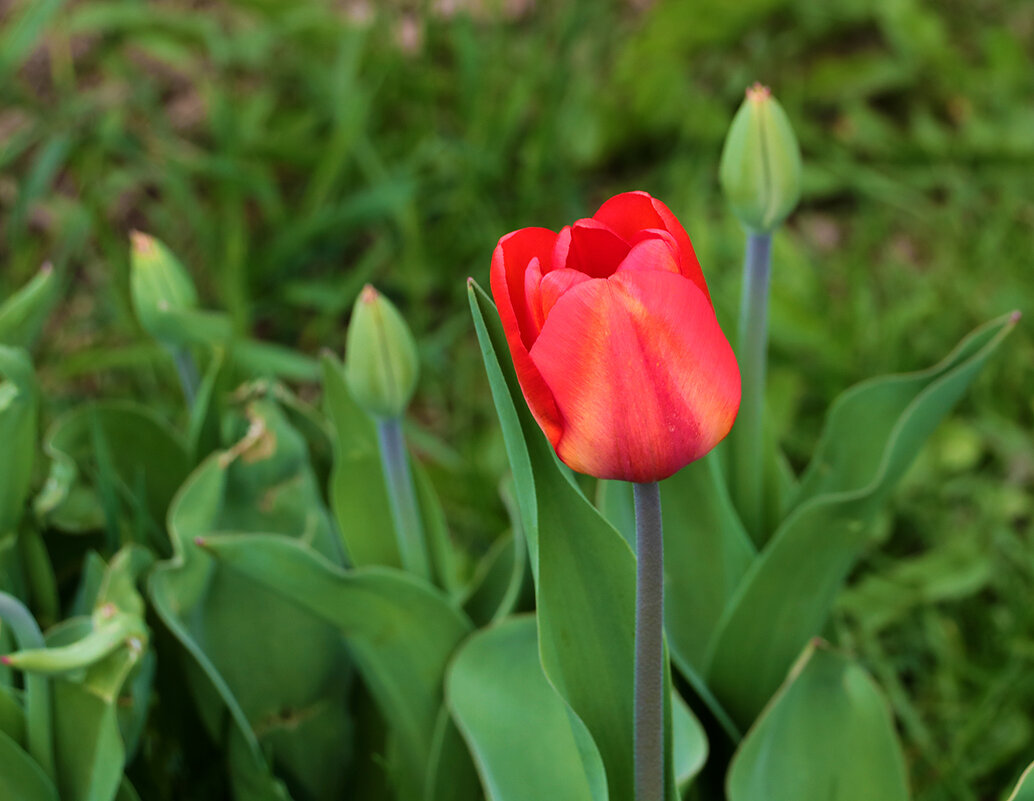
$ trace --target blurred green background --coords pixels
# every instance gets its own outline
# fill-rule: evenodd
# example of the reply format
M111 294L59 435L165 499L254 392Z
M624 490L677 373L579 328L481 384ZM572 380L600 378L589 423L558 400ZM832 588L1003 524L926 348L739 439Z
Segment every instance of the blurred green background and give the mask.
M163 239L189 266L209 306L229 309L239 329L308 352L342 348L347 314L363 282L372 281L396 301L418 334L424 367L411 432L443 488L452 527L476 549L485 545L485 515L501 515L495 489L505 461L466 307L466 276L485 283L496 238L527 224L560 228L620 190L645 189L671 205L693 239L728 334L734 331L744 236L717 192L717 165L722 139L746 86L757 79L772 86L796 127L805 158L804 200L775 241L769 398L773 423L794 466L805 464L830 401L841 389L867 376L931 365L975 324L1014 308L1034 312L1034 4L1023 0L838 0L756 0L363 2L359 0L6 0L0 6L0 297L52 260L67 287L37 359L52 414L86 397L126 395L172 410L178 401L172 362L140 335L128 301L128 232L137 228ZM902 726L917 800L996 799L1034 754L1034 368L1034 342L1026 319L958 411L920 458L881 528L882 543L855 576L830 632L858 653L884 686Z

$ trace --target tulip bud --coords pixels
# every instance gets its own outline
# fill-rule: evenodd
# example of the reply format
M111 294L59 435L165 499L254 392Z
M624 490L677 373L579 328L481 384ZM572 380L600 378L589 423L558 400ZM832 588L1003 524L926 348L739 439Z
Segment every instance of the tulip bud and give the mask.
M416 345L410 330L395 306L369 285L365 285L356 302L347 336L344 371L346 380L358 404L372 415L379 418L394 418L402 415L409 403L415 390L419 369Z
M777 227L795 207L800 195L801 159L799 147L788 117L767 87L755 84L746 91L746 98L732 121L722 152L719 171L722 188L735 214L751 233L768 233Z
M194 286L187 272L168 248L155 238L135 230L131 235L130 289L133 306L140 323L147 332L160 341L165 341L168 333L167 312L195 309L198 305L198 297Z

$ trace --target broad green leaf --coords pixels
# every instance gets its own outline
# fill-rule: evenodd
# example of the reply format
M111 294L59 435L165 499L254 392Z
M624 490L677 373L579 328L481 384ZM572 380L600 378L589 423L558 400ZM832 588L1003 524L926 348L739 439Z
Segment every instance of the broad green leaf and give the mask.
M0 442L4 443L3 457L0 461L0 540L13 534L22 515L31 484L36 450L38 391L37 383L29 356L24 350L0 345Z
M373 567L344 571L291 539L259 535L217 535L204 538L204 548L214 554L218 563L277 594L344 637L366 683L399 741L404 798L417 798L423 787L430 760L446 662L471 625L440 593L402 571Z
M485 792L490 801L538 801L549 797L569 801L607 801L606 776L599 753L583 724L575 717L545 677L539 657L535 619L531 616L508 619L471 636L458 652L448 671L446 691L449 708L475 759Z
M614 799L627 799L633 796L633 673L635 558L628 544L581 493L569 473L563 469L527 407L515 375L497 311L488 297L472 280L468 282L469 299L491 389L514 476L516 497L529 547L536 584L540 652L546 676L586 726L600 752L606 771L609 795ZM670 763L666 796L672 800L677 793Z
M820 645L809 646L787 679L742 742L731 763L727 779L728 801L907 801L908 795L905 764L888 706L872 678L854 662Z
M1012 793L1006 801L1034 801L1034 762L1025 769Z
M52 266L46 263L30 282L0 305L0 344L12 347L31 348L42 330L48 316L57 300L60 287Z
M58 793L53 783L39 765L6 733L0 730L0 798L9 799L13 801L59 801Z
M978 328L940 365L920 373L871 380L846 392L833 406L827 432L815 461L801 482L797 504L749 569L728 605L712 640L706 670L707 683L738 725L746 729L778 686L804 645L822 626L851 567L870 542L869 522L914 458L921 445L977 375L980 369L1016 324L1009 315Z
M237 439L232 446L207 458L190 476L170 508L168 527L174 548L174 558L157 566L150 577L150 594L156 610L188 654L188 679L202 720L212 736L231 752L230 771L235 786L247 789L248 797L285 798L287 791L272 775L265 753L268 748L278 775L318 800L342 795L353 734L347 705L354 673L344 644L336 630L264 586L230 569L195 544L195 539L219 532L237 532L225 536L246 538L245 532L259 532L291 541L339 563L340 545L309 462L305 443L278 406L269 399L247 400L243 415L229 415L228 432ZM316 764L324 773L307 775ZM322 782L318 789L308 782Z
M62 416L50 427L43 447L52 461L47 482L34 501L37 515L51 522L77 525L77 518L69 516L73 510L85 513L78 521L86 525L94 523L103 500L100 496L102 481L108 482L118 501L127 508L126 516L137 520L142 511L147 521L148 542L165 543L161 525L172 497L185 478L189 469L187 449L178 433L145 407L129 402L109 401L83 406Z
M331 504L351 562L357 566L377 565L400 567L401 563L392 522L388 497L384 482L374 423L356 404L345 382L340 362L327 353L322 360L326 411L335 431L335 459L330 481Z

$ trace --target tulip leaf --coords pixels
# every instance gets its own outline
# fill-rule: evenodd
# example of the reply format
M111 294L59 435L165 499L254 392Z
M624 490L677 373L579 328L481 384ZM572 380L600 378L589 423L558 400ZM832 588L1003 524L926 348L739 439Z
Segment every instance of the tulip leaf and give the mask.
M0 440L4 445L3 457L0 461L0 540L13 534L22 515L31 484L36 450L38 391L37 383L29 356L24 350L0 345Z
M607 783L602 760L585 726L574 715L544 676L538 652L535 618L526 616L505 620L468 638L449 668L446 686L448 705L474 757L489 801L538 801L545 798L561 798L567 801L607 801Z
M1012 794L1008 797L1007 801L1034 801L1034 762L1023 771Z
M77 531L86 531L104 520L111 510L104 510L105 503L128 505L130 518L146 520L147 531L138 533L165 546L161 523L174 494L185 478L189 469L187 448L178 433L145 407L134 403L113 401L86 405L63 415L49 428L43 447L52 461L47 482L34 501L36 514L59 527ZM105 497L106 490L114 493L114 497Z
M442 684L447 661L462 638L469 632L470 624L441 594L402 571L374 567L344 571L293 540L265 535L216 535L204 538L204 548L214 554L218 563L283 597L314 618L334 628L345 638L367 685L398 738L403 774L408 792L404 797L418 797L429 766L437 717L442 700Z
M264 398L246 400L242 414L229 414L227 429L235 440L228 449L212 454L190 475L170 508L168 526L174 549L173 558L156 566L148 586L155 609L186 652L189 684L202 721L212 737L227 748L232 784L251 798L287 798L287 790L272 774L271 767L302 795L321 801L344 794L353 734L348 705L354 674L348 653L336 629L294 605L276 592L232 570L195 544L195 538L226 531L226 536L245 538L250 531L291 542L338 563L341 559L339 540L323 501L304 441L275 402Z
M6 733L0 730L0 798L9 799L13 801L59 801L58 793L53 783L39 765Z
M939 365L919 373L870 380L848 391L833 405L818 456L802 480L796 505L750 568L727 607L711 643L706 671L709 686L739 726L747 727L779 685L806 641L819 632L850 569L871 540L868 523L912 461L925 439L945 416L1016 323L1010 315L980 327L970 335Z
M60 287L55 272L48 263L24 286L0 305L0 345L23 348L30 348L38 338L54 305L57 301Z
M672 690L672 734L671 738L673 758L673 768L680 797L703 767L708 755L709 747L703 727L682 698Z
M315 358L302 354L278 344L250 339L233 340L229 347L229 356L236 368L253 377L276 377L286 381L305 382L314 382L320 379L320 364Z
M540 655L546 676L590 732L604 762L610 799L633 798L633 663L635 580L635 557L629 545L585 497L567 470L562 470L554 452L529 411L516 378L497 311L488 296L471 280L467 284L473 317L514 478L518 508L531 555L532 572L535 577ZM677 797L673 769L669 759L666 798Z
M888 706L872 678L858 664L818 643L808 647L776 695L747 734L732 761L727 778L728 801L905 801L909 798L905 764Z

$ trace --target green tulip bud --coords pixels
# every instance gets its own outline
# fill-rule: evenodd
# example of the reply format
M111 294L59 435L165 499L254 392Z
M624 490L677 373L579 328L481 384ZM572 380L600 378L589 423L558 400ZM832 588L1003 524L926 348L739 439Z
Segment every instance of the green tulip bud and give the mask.
M755 84L746 91L746 98L732 121L722 152L719 171L722 188L735 214L751 233L769 233L790 214L799 199L801 178L801 156L799 147L788 117L767 87Z
M358 404L372 415L379 418L395 418L402 415L414 394L419 369L416 345L410 330L398 310L372 286L366 284L355 304L347 336L344 371L346 380Z
M169 333L169 314L194 309L198 306L198 297L194 286L186 270L168 248L155 238L135 230L131 235L130 289L134 310L142 327L159 341L167 340Z

